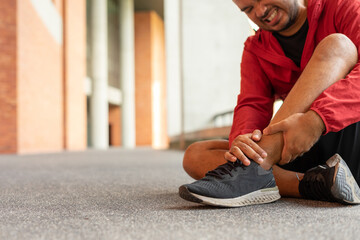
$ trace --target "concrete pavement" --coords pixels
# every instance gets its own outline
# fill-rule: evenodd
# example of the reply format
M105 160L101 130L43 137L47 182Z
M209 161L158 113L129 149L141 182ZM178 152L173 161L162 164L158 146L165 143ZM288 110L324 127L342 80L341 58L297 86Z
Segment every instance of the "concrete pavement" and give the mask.
M107 151L90 150L83 152L63 153L21 156L9 155L0 155L0 239L163 239L314 239L358 239L360 235L360 206L343 206L339 204L295 199L282 199L274 203L233 209L212 208L187 202L178 197L177 190L180 185L192 181L181 168L182 151L157 151L149 149L138 149L134 151L121 149L111 149Z

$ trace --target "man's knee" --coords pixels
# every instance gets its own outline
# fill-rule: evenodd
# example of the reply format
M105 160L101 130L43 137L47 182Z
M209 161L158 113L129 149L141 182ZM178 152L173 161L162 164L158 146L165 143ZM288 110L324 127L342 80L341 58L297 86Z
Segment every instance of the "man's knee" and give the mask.
M183 167L185 171L189 174L189 173L193 172L194 164L194 160L195 162L198 157L197 155L200 153L203 148L201 142L196 142L192 144L186 149L183 160Z
M190 145L186 150L184 155L183 164L184 169L189 175L195 179L199 179L203 177L209 171L213 169L221 164L225 163L223 156L224 152L228 150L229 146L229 142L226 140L209 140L203 141L196 142Z
M358 53L357 49L355 45L346 35L338 33L334 33L329 35L322 40L315 49L314 56L321 60L327 61L328 60L334 58L342 59L346 65L354 66L358 60Z

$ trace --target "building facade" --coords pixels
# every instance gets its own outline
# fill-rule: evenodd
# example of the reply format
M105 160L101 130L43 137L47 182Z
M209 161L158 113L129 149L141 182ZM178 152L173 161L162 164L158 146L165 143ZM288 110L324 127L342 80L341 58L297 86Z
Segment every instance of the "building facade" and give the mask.
M0 153L27 153L49 151L58 151L63 149L76 150L86 148L86 100L83 88L83 83L86 76L85 27L85 1L75 1L63 0L47 1L25 0L18 1L10 0L2 0L0 4L0 28L2 33L0 37L0 75L0 107L1 111L0 122Z
M170 141L178 141L179 136L218 127L227 127L232 123L228 116L235 104L240 85L240 65L243 43L250 32L250 27L245 17L231 1L213 0L63 0L1 0L0 5L0 132L0 153L32 153L71 150L83 150L89 147L106 150L109 146L120 146L131 148L138 146L150 146L154 148L168 148ZM226 135L227 128L221 134Z

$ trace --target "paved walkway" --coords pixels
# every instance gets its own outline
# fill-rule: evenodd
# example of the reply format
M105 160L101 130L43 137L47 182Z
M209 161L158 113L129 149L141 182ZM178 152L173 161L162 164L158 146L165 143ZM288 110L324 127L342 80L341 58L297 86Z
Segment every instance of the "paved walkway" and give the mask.
M187 202L177 196L178 185L192 181L183 171L181 167L182 152L172 151L156 151L148 149L140 149L133 151L116 149L105 151L88 151L84 152L23 156L0 156L0 239L129 239L292 239L360 239L360 206L345 206L329 203L291 199L283 199L271 204L231 209L212 208Z

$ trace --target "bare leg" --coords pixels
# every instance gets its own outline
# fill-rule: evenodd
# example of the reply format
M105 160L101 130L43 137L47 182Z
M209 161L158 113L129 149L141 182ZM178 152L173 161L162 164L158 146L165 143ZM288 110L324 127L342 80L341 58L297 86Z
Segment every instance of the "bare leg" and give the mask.
M324 39L317 47L310 61L278 112L272 122L280 121L296 113L303 113L307 111L312 103L324 90L343 77L349 72L356 63L358 58L356 48L352 42L345 36L340 34L333 34ZM207 141L195 143L188 148L184 156L184 160L183 165L186 172L192 177L196 179L202 178L206 172L215 168L220 164L225 163L224 154L228 149L228 141L222 140L214 141ZM274 175L281 194L283 196L299 197L298 186L299 182L294 172L288 171L274 165ZM279 162L283 145L283 141L281 133L268 136L264 136L259 144L269 155L264 162L263 167L268 168ZM299 173L300 179L303 175ZM304 96L303 92L306 92L306 96Z
M280 195L284 197L295 197L300 198L301 196L298 189L299 187L299 180L303 178L304 173L297 173L300 179L298 179L295 172L286 170L274 164L273 168L273 172L275 179L277 185L279 189Z
M184 155L183 165L184 169L192 178L196 179L200 179L204 177L207 172L214 169L218 166L225 163L224 154L229 148L229 142L226 140L213 140L209 141L203 141L194 143L189 146L186 151Z

